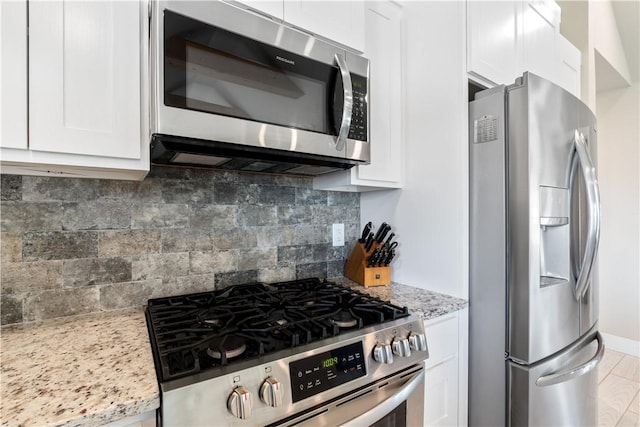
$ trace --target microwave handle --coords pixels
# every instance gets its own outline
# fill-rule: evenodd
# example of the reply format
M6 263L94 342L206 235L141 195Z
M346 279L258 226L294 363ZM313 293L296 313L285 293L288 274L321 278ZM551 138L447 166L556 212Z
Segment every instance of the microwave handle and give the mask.
M339 54L335 54L335 60L338 66L342 78L344 94L343 98L344 100L342 112L342 117L340 129L335 141L335 146L336 150L341 151L344 149L345 143L350 129L353 103L352 83L350 73L345 58Z

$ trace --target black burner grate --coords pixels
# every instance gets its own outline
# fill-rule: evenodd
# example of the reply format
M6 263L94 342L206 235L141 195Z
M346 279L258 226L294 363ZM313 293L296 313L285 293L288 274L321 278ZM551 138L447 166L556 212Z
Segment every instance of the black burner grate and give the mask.
M408 316L407 310L341 285L317 279L307 279L268 285L257 283L235 286L216 291L148 300L146 314L160 380L164 381L186 376L242 360L250 359L279 350L313 342L348 331Z

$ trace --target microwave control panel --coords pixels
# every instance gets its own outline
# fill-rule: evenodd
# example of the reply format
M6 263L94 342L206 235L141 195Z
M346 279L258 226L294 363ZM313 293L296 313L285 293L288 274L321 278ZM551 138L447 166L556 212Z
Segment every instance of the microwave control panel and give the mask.
M358 75L351 74L353 99L353 105L351 121L351 125L348 136L349 139L363 141L367 141L368 108L367 105L367 78Z

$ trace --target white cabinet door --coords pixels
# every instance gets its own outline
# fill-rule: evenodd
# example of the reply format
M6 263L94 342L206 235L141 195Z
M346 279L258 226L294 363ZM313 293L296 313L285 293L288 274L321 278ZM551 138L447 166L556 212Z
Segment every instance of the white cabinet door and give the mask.
M335 1L309 0L284 0L284 20L288 23L313 33L329 39L362 52L364 48L364 4L362 0Z
M278 0L274 1L268 0L242 0L242 3L254 9L263 13L282 20L283 18L283 6L284 8L283 0Z
M505 1L490 2L480 1L467 1L467 71L487 85L496 84L511 84L518 74L517 58L518 48L518 26L517 17L521 6L521 2Z
M458 341L459 337L458 312L425 322L425 331L429 353L429 357L425 363L425 395L424 426L454 426L459 425L458 421L459 375L459 346Z
M19 1L0 1L0 147L7 148L28 149L27 134L27 4L26 0Z
M383 181L400 184L402 179L402 57L401 21L403 12L397 4L389 2L372 2L367 4L365 17L366 29L365 55L369 58L371 79L369 83L370 119L371 164L358 167L356 173L359 180Z
M557 53L556 66L557 66L556 73L557 83L575 96L580 98L581 92L581 52L566 39L562 35L558 35L556 42Z
M555 54L557 28L560 13L559 6L552 1L539 0L537 1L525 2L523 6L522 22L522 50L523 66L521 72L528 71L552 81L556 81L556 52Z
M365 55L370 61L369 98L369 138L371 150L371 161L369 165L357 166L347 171L342 171L324 175L314 178L314 188L337 191L368 191L402 187L403 128L403 94L402 90L403 62L402 26L403 10L397 3L389 1L365 2Z
M136 1L31 1L29 7L29 150L131 159L139 159L141 155L141 30L140 3Z
M458 426L458 357L452 356L437 365L428 369L425 374L425 419L424 426Z

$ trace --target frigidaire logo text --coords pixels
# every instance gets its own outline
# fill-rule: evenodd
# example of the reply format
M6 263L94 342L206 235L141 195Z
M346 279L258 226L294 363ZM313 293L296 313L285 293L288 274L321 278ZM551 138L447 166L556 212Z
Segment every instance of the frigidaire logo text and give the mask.
M295 65L295 61L285 58L284 58L280 56L276 56L276 60L277 59L283 62L287 63L291 65Z

